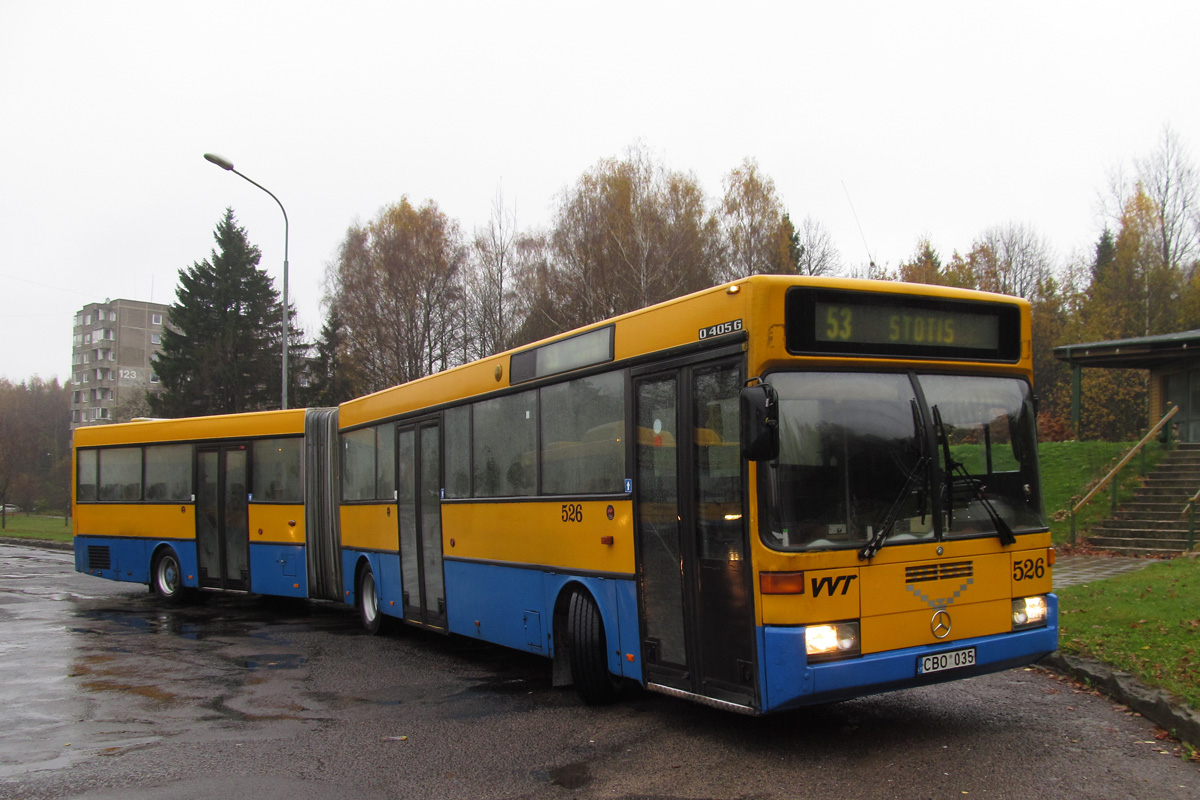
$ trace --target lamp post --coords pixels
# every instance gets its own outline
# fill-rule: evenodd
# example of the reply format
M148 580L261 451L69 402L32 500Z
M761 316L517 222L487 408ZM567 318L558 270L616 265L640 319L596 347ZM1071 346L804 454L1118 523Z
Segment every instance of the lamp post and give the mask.
M233 163L217 154L205 153L203 158L227 171L232 172L262 190L274 199L283 213L285 224L285 254L283 270L282 310L281 315L282 337L282 374L281 409L288 409L288 339L288 247L289 225L286 211L280 200L268 189L235 169Z

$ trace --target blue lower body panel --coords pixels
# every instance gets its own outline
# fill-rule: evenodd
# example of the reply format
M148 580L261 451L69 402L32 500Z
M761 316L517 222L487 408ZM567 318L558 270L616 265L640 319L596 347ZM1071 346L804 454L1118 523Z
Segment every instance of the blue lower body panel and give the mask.
M379 613L391 616L404 616L404 588L400 578L400 553L380 553L376 551L353 551L353 549L342 549L342 600L351 606L357 601L359 570L369 566L376 582L376 595L379 601Z
M304 545L298 545L251 542L249 548L251 591L255 593L277 596L304 598L308 596L306 554Z
M353 606L356 602L357 587L356 582L360 565L369 566L375 579L380 614L403 618L403 588L400 571L400 559L397 553L343 549L342 554L342 567L343 601Z
M449 560L444 563L449 631L454 633L545 656L554 656L554 620L557 603L575 586L586 589L595 600L604 623L610 671L614 674L640 681L642 676L636 586L633 580L559 574L543 570L465 561Z
M74 541L75 571L113 580L146 584L150 583L151 561L160 546L169 546L174 550L180 562L184 586L198 587L196 546L194 540L167 540L127 537L75 536Z
M876 693L937 683L1000 671L1029 664L1057 649L1057 596L1050 594L1047 627L877 653L856 658L809 665L806 661L803 628L765 626L759 629L760 652L764 655L759 672L763 687L763 713L835 701ZM968 647L976 647L976 662L973 666L919 675L916 666L922 657Z
M74 540L76 571L112 580L149 584L151 579L152 559L160 547L170 547L179 559L184 587L198 588L198 567L195 540L167 540L140 538L77 536ZM291 597L307 597L307 567L304 545L262 544L252 543L249 548L251 591L260 594Z

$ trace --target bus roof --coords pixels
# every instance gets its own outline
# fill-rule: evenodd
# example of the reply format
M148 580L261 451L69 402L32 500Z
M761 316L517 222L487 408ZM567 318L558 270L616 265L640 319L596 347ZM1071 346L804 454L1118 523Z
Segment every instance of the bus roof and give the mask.
M148 442L208 440L303 434L306 408L172 419L145 419L126 423L81 427L74 430L75 445L79 447L133 444Z
M339 428L351 428L469 397L503 389L512 385L511 367L513 356L609 327L622 332L613 341L610 361L620 361L640 355L697 343L699 330L742 319L753 310L752 316L766 318L768 305L773 297L782 309L782 298L788 288L797 286L954 299L1014 303L1028 309L1027 301L1005 295L958 288L888 281L784 275L757 275L709 288L627 313L343 403L339 411Z

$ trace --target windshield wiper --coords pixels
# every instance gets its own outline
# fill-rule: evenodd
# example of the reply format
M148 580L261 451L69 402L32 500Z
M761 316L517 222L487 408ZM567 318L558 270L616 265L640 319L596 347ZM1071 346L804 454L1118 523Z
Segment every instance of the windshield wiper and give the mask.
M938 406L934 405L931 410L942 446L945 465L946 525L948 530L952 525L954 476L955 470L973 492L976 498L980 501L995 529L1002 545L1014 545L1017 540L1011 528L999 514L984 493L986 487L967 471L964 464L952 458L948 435L942 420Z
M906 482L881 522L878 530L867 544L857 552L860 560L867 560L873 557L882 547L886 539L891 533L903 507L918 479L924 475L928 482L928 465L930 461L927 451L924 427L917 402L912 400L915 439L919 442L920 455L912 470L908 474ZM923 523L925 518L926 491L923 486L918 495L918 504Z

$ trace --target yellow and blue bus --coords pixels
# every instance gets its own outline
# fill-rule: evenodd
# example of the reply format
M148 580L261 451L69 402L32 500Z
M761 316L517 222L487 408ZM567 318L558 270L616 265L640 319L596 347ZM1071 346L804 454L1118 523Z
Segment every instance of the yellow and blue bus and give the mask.
M200 590L239 592L290 597L340 599L337 564L341 561L330 533L336 510L329 502L336 450L336 409L299 409L168 420L143 420L125 424L78 428L74 433L74 531L77 570L109 579L146 583L167 603L181 603Z
M551 659L555 684L573 684L588 703L612 702L628 683L742 713L757 714L982 674L1033 662L1057 647L1057 601L1050 588L1054 556L1039 489L1028 303L1016 298L949 288L844 279L756 276L650 307L345 403L340 407L104 426L76 431L76 558L79 571L149 584L165 600L179 601L198 591L237 591L339 600L355 606L369 633L392 621L538 653Z

